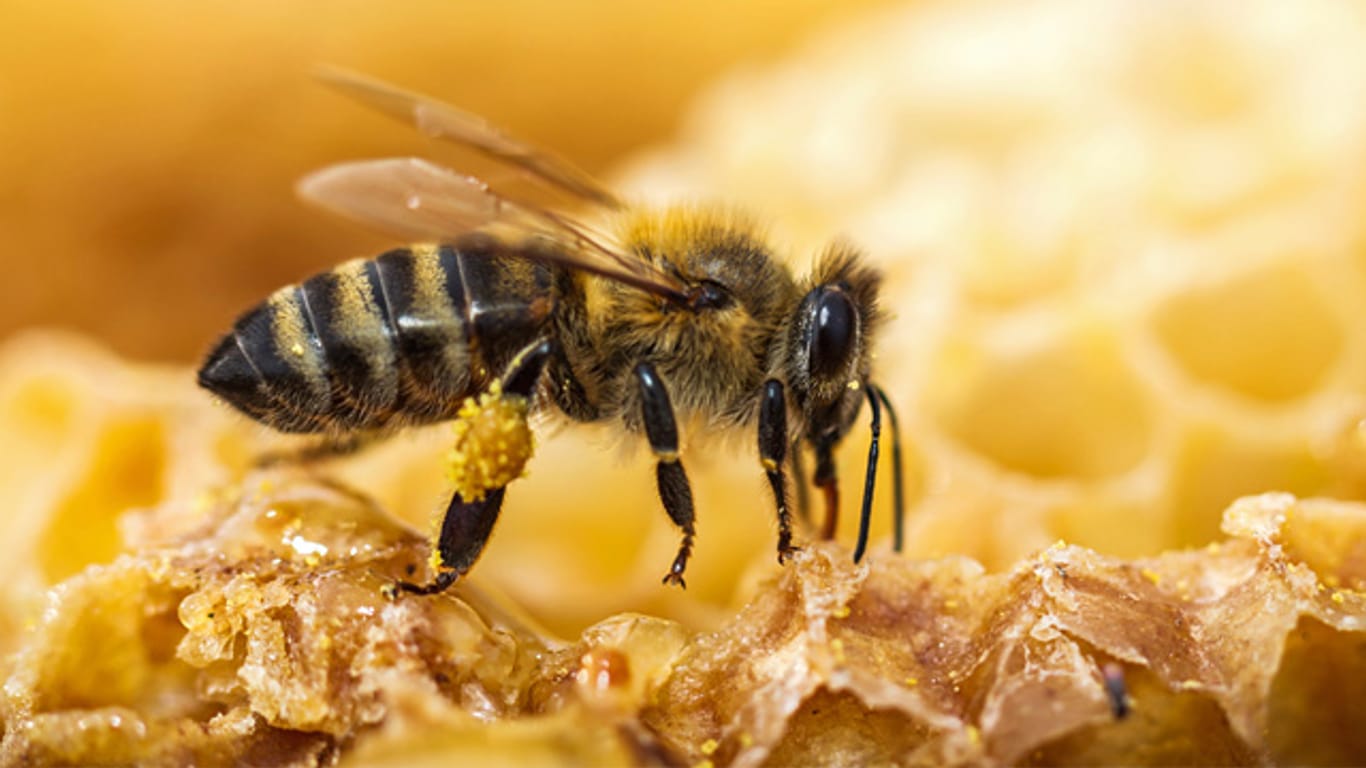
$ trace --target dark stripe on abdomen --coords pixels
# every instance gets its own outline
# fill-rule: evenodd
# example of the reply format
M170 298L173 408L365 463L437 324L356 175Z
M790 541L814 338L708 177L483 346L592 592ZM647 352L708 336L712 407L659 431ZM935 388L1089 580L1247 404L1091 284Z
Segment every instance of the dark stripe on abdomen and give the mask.
M368 429L383 425L392 415L398 400L398 380L395 344L383 306L384 301L373 262L355 261L310 278L300 288L305 307L324 354L324 368L331 386L331 415L340 430Z
M308 321L297 286L289 286L241 317L233 327L238 346L251 366L260 376L263 392L276 404L261 420L279 431L304 433L325 431L330 425L331 395L322 370L322 351L315 332Z
M418 423L437 421L447 418L457 410L461 401L471 393L468 332L465 320L463 289L452 291L448 285L450 275L444 267L448 246L393 250L378 257L374 262L396 339L399 394L397 406L407 421ZM455 280L459 278L458 270L454 270Z
M551 271L545 265L521 257L520 252L488 237L472 237L461 243L459 258L468 302L466 318L471 327L476 371L488 371L486 378L495 378L502 373L517 354L543 334L553 305L551 289Z
M208 355L198 373L198 383L257 421L267 422L272 410L278 407L267 391L264 382L241 348L236 332L225 335Z

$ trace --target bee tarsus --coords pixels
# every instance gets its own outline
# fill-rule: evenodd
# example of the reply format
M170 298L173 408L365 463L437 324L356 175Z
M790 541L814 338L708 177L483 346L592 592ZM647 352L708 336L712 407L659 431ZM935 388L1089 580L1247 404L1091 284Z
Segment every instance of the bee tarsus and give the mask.
M400 593L405 593L419 595L427 595L438 594L445 591L457 581L459 575L453 571L442 571L437 574L433 581L423 584L404 581L397 581L385 587L384 594L391 599L396 599Z

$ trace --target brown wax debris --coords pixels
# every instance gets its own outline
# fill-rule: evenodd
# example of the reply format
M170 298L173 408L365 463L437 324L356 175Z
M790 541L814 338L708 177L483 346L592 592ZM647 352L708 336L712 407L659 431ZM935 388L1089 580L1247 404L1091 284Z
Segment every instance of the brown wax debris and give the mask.
M173 544L148 548L87 570L55 587L8 669L0 754L8 764L147 763L391 764L449 759L671 765L1102 762L1120 758L1145 763L1349 760L1362 753L1355 729L1343 727L1363 700L1357 678L1366 644L1366 595L1292 555L1287 538L1312 547L1358 531L1366 506L1270 494L1241 500L1225 516L1226 542L1131 562L1060 543L997 575L966 559L912 560L882 549L857 566L841 544L814 544L758 589L750 603L715 632L694 632L674 622L628 614L605 619L568 644L522 619L517 609L467 583L439 597L387 599L382 587L425 563L428 543L359 495L288 470L251 476L207 510L202 527ZM1116 719L1105 686L1106 666L1121 665L1132 716Z

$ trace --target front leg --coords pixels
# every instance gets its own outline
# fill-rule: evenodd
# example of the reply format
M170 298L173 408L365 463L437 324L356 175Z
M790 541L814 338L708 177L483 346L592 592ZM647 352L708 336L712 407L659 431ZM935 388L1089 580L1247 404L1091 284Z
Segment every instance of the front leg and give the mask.
M791 515L788 504L783 467L788 440L786 422L786 407L783 386L777 379L771 379L765 382L760 409L758 429L758 445L760 458L775 499L779 529L778 544L778 562L784 564L798 549L792 545Z
M686 587L683 576L690 555L695 534L693 501L688 479L678 456L678 432L674 412L666 390L651 363L643 362L635 366L634 373L640 388L643 422L651 449L657 459L656 469L658 492L667 513L684 534L679 550L663 583Z
M837 530L839 510L839 494L836 469L833 457L833 449L837 439L836 433L832 431L812 441L813 447L816 458L816 463L812 480L814 485L823 491L825 510L825 517L819 534L821 539L828 540L833 539Z

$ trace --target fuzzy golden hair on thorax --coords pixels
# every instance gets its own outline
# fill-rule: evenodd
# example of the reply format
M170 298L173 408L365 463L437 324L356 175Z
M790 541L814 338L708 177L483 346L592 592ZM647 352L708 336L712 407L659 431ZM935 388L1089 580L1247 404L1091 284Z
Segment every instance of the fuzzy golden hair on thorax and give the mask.
M624 218L619 230L621 244L632 253L661 267L690 284L712 281L724 286L755 321L768 331L777 325L783 308L796 297L795 281L787 266L769 244L766 231L757 220L739 209L724 206L693 204L654 210L644 209L634 210Z
M691 289L710 284L725 297L723 305L699 308L680 305L615 281L585 276L583 284L594 357L603 362L584 376L587 387L608 394L603 398L615 404L606 411L624 415L628 427L635 427L635 406L631 400L627 361L649 360L669 383L675 405L683 414L706 413L713 422L746 423L752 416L754 399L765 374L770 344L797 300L796 280L767 244L762 229L747 215L724 207L682 206L663 209L633 211L623 218L616 232L623 249L671 274Z
M628 250L656 263L662 257L685 261L706 253L730 251L739 248L767 251L767 232L756 219L739 209L720 205L693 204L671 206L663 209L633 208L622 217L617 230L620 241Z

